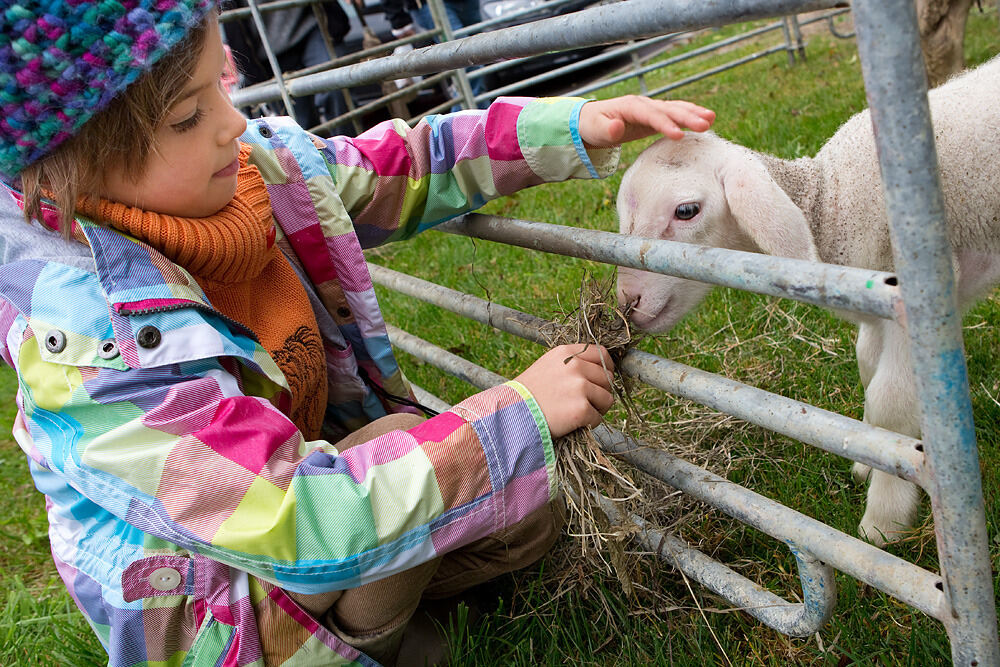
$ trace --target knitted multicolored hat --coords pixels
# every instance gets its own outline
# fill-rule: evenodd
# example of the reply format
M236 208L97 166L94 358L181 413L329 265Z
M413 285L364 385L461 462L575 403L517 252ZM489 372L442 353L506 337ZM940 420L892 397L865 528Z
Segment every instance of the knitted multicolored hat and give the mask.
M213 6L215 0L16 0L0 4L0 174L8 180L76 134L83 124L146 71L196 26Z

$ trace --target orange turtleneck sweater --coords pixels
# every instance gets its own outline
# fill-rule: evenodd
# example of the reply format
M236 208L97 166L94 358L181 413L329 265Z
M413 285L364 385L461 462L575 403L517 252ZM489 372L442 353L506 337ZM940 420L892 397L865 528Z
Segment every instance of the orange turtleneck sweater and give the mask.
M290 417L308 439L319 438L328 392L324 350L317 323L304 288L284 254L274 245L275 231L269 199L264 181L256 167L247 164L251 148L244 144L241 148L237 192L228 205L212 216L205 218L184 218L145 211L112 201L83 198L78 205L79 212L97 221L104 222L147 243L191 273L205 292L211 304L222 313L253 331L289 381L292 396Z

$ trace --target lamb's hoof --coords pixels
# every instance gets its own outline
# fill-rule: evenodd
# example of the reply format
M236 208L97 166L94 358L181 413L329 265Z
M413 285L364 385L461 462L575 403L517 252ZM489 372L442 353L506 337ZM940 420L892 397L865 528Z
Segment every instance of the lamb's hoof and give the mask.
M900 523L898 518L891 518L887 516L872 516L873 512L869 510L861 520L858 530L859 536L875 546L882 548L887 544L895 541L908 531L906 526Z
M884 547L889 542L885 538L884 533L879 529L874 526L867 526L863 523L859 525L858 532L859 536L873 545L880 548Z
M856 483L864 483L869 480L871 473L871 466L857 462L853 464L852 471L852 475Z

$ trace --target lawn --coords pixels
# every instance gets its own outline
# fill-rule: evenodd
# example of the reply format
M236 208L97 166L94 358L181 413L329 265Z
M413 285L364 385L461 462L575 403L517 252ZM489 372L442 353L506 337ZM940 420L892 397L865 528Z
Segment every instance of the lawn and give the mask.
M949 661L948 641L938 622L846 576L838 575L839 597L835 615L817 636L794 640L776 633L647 557L635 573L638 595L629 599L612 576L574 562L565 545L532 569L499 579L486 590L493 606L479 623L456 634L456 665L629 665L640 664L719 665L853 664L924 665ZM816 307L717 287L701 307L667 336L643 341L642 349L860 419L862 396L853 355L853 328ZM813 154L845 119L866 105L856 46L820 31L808 36L807 61L791 67L782 53L676 90L674 94L717 110L716 132L746 146L790 158ZM49 558L43 498L32 487L23 453L11 440L0 441L0 480L4 519L0 534L0 586L9 593L0 620L0 665L89 665L104 662L102 650L60 583ZM637 397L646 418L661 425L663 435L686 449L702 447L709 465L736 481L852 535L862 512L865 490L850 480L848 462L785 437L714 414L709 409L648 390ZM430 231L414 241L371 252L371 261L548 318L574 303L584 273L607 277L611 267ZM996 354L1000 331L1000 296L995 294L966 315L966 344L991 535L999 534L1000 364ZM515 375L541 353L538 346L469 322L403 296L379 290L388 321L507 376ZM708 508L692 507L676 529L707 552L778 594L793 600L798 589L795 561L783 545ZM612 231L616 229L614 202L620 173L648 142L627 146L620 172L605 181L548 185L490 203L486 213ZM1000 51L996 4L971 13L966 43L967 61L977 64ZM458 401L473 389L401 353L405 371L418 384L448 401ZM932 528L927 522L889 550L928 569L936 569ZM0 375L1 432L9 434L16 381L6 369ZM682 64L646 78L651 89L717 63L712 59ZM726 37L735 27L701 33L689 48ZM602 97L637 91L627 82L598 93ZM1000 565L1000 541L990 543L993 562ZM761 47L758 43L726 54L726 59Z

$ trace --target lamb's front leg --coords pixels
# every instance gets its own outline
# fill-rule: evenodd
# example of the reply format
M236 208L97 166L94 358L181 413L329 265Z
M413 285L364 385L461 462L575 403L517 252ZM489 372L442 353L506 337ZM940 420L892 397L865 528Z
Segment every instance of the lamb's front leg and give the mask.
M919 415L907 334L904 328L895 322L884 320L864 322L860 325L857 346L859 369L865 389L864 422L916 438L920 438ZM870 481L866 510L859 526L859 535L880 547L912 526L916 519L920 501L920 489L912 483L878 470L870 470ZM868 476L868 467L855 463L854 474Z

